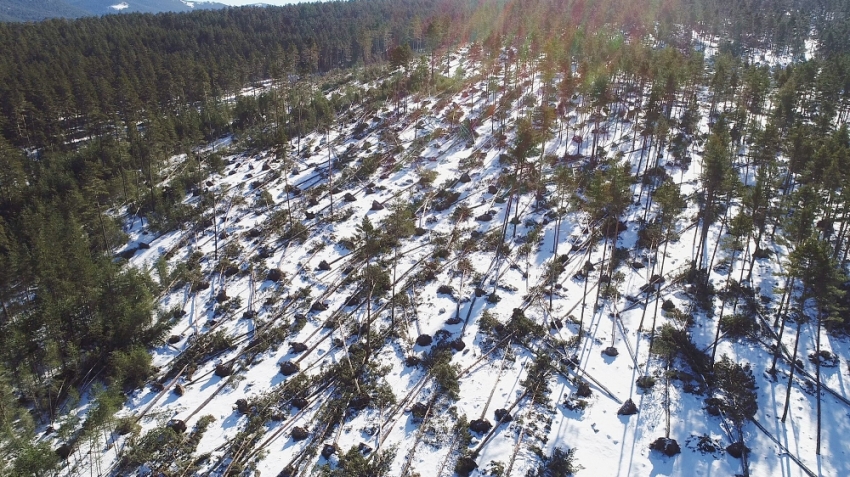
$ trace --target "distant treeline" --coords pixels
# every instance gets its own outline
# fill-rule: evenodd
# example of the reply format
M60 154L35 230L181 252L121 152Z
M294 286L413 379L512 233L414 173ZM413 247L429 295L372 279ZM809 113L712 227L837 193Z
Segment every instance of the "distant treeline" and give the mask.
M0 130L9 143L21 147L60 148L70 126L86 129L102 127L118 118L126 119L147 111L170 112L181 105L211 101L252 81L276 76L309 74L385 60L386 50L403 42L422 47L434 18L460 20L470 14L472 1L450 2L443 0L360 0L356 1L312 3L282 7L250 7L188 13L111 15L75 20L51 20L35 24L0 24L0 113Z

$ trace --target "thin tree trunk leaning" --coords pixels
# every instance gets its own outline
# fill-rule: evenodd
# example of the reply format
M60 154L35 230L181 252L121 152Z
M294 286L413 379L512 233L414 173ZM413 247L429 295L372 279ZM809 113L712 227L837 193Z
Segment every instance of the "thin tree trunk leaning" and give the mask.
M797 360L798 348L801 331L802 322L798 320L797 327L797 331L795 339L794 348L790 365L791 367L786 389L786 393L783 414L781 418L781 422L784 423L786 419L790 402L790 393L795 371L797 366L796 362Z
M823 312L819 311L817 319L816 354L815 358L816 370L816 387L817 409L817 428L816 451L816 455L821 455L821 442L822 420L821 378L821 329ZM820 310L820 304L818 304L819 308Z
M771 367L769 371L770 375L775 375L776 369L776 364L781 351L782 339L786 323L788 311L790 304L791 295L790 290L793 290L795 278L791 278L788 288L783 296L783 300L780 305L780 309L777 314L777 320L781 320L780 330L777 339L777 344L775 349ZM785 303L785 294L788 298L788 304ZM776 326L776 322L774 322L774 326Z

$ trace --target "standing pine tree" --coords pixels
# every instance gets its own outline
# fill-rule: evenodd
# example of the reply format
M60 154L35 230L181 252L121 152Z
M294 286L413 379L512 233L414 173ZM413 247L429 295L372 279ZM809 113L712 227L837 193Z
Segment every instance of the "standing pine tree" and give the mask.
M746 457L747 451L744 445L743 425L754 416L758 409L755 379L749 365L742 366L725 355L715 365L715 384L721 398L720 409L733 424L738 435L739 440L737 444L743 460L744 476L748 476L748 469Z
M799 278L803 285L804 290L800 300L801 309L805 310L805 303L810 298L814 300L816 307L815 356L816 376L817 420L817 454L820 455L821 433L821 380L820 376L821 350L821 337L823 324L827 321L841 318L836 318L838 311L836 304L844 293L838 286L846 280L836 261L832 257L830 244L820 239L814 234L802 243L790 254L789 267L789 273Z

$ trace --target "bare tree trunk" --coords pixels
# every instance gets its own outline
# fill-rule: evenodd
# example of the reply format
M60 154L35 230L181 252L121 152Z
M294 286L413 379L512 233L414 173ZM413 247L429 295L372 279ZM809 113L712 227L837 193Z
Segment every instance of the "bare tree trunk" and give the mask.
M784 295L776 319L779 320L781 315L781 321L780 330L778 335L776 349L775 348L771 367L769 371L770 375L774 375L776 371L776 364L781 351L781 343L787 319L788 309L790 305L791 294L791 290L793 290L794 282L795 278L792 278ZM785 297L787 295L788 299L786 304ZM776 326L776 322L774 322L774 326Z
M816 370L816 387L817 409L817 428L816 451L816 455L821 455L821 440L822 422L821 375L821 336L822 318L823 312L819 311L817 319L816 354L815 358ZM820 308L822 304L818 303L818 307Z
M790 373L786 389L786 394L782 418L780 422L785 423L790 402L790 392L797 364L796 363L797 359L798 347L801 331L802 322L798 320L797 327L797 335L796 333L794 348L790 365L791 366Z
M328 147L328 168L329 188L330 208L330 212L331 220L333 220L334 212L333 206L334 202L333 197L333 172L331 154L331 146L329 137L329 133L330 127L327 128L326 135L326 140Z

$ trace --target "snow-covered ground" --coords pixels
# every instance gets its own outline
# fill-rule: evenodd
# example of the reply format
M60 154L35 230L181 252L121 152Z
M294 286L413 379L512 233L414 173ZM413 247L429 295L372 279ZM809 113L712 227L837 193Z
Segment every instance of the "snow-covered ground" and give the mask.
M706 394L684 392L682 382L671 380L667 397L662 377L652 390L642 391L635 383L641 375L663 376L663 362L649 354L649 330L657 309L657 326L673 320L650 298L645 309L640 289L660 267L661 256L636 247L638 223L650 194L638 182L631 186L635 202L623 219L630 225L620 236L618 246L629 250L618 300L599 299L599 309L593 307L603 254L602 240L587 249L568 246L587 240L590 225L586 214L571 210L560 223L529 194L518 196L519 224L506 226L511 260L481 246L467 255L482 288L489 294L496 288L498 304L475 296L475 284L457 274L457 252L436 260L436 278L403 291L413 305L396 309L395 336L382 345L373 361L388 367L382 378L400 404L346 411L342 426L334 429L320 442L292 440L290 433L297 425L312 433L322 426L318 418L334 387L316 391L302 410L283 402L284 420L267 422L261 433L262 451L250 456L261 476L277 475L307 448L335 442L342 453L361 444L374 449L396 448L391 475L451 476L460 453L452 429L460 416L497 422L493 411L512 407L513 422L500 424L485 444L485 434L473 432L468 451L477 450L478 476L496 462L518 477L541 462L534 449L549 455L554 447L575 448L581 476L732 475L743 472L741 462L722 450L732 442L722 419L704 411ZM199 474L222 475L233 456L229 445L250 419L234 408L238 399L252 400L282 390L300 374L315 375L347 359L347 349L333 344L338 339L349 345L364 339L352 334L353 324L366 322L366 306L345 306L359 283L346 283L346 266L364 267L339 241L354 236L364 216L377 225L390 214L393 202L410 203L435 191L417 184L421 170L436 172L435 185L446 184L472 211L471 218L456 224L450 217L454 209L418 211L417 223L427 231L403 241L396 252L384 256L382 266L403 286L444 244L501 228L511 200L499 179L503 172L490 118L477 121L474 139L444 116L455 103L467 118L477 118L487 105L485 80L470 82L453 98L417 96L408 100L406 115L389 105L374 115L364 138L353 137L354 124L330 131L330 151L321 134L301 138L302 151L290 172L271 153L248 155L229 144L225 173L209 178L217 198L217 224L201 231L177 230L158 236L145 234L139 220L128 220L129 249L145 244L130 260L131 265L150 270L163 255L172 268L197 252L210 287L192 292L187 284L162 296L161 306L185 311L173 329L174 342L154 350L154 363L164 376L176 359L199 335L222 329L236 341L232 349L200 364L190 380L184 373L160 387L148 386L131 394L121 415L138 417L143 433L172 419L184 420L190 429L205 414L216 418L197 446L196 455L210 454ZM842 437L850 424L847 362L823 370L823 383L845 399L823 393L823 450L815 455L815 398L811 381L794 377L789 419L780 423L789 367L781 360L776 380L767 374L772 354L763 343L723 339L717 352L752 367L758 385L759 409L755 419L770 435L749 422L744 428L751 476L803 476L808 474L792 457L818 476L850 475L850 459ZM576 337L586 283L574 276L588 260L597 266L590 275L584 318L584 338L577 348L578 372L588 380L592 393L584 409L571 410L565 403L576 403L577 383L557 373L549 380L549 403L530 403L523 384L537 348ZM453 353L452 362L460 372L459 400L433 399L437 388L422 366L406 366L406 356L424 357L430 347L414 343L423 334L462 341L466 347ZM334 214L349 218L330 223L322 219L330 213L331 196L310 191L326 181L328 154L336 158L351 146L358 160L391 147L401 149L367 180L351 182L333 195ZM564 118L565 128L545 141L544 155L591 154L593 122L579 97ZM500 347L482 359L500 341L479 328L485 310L506 324L517 307L546 330L547 339ZM612 114L601 121L609 132L598 137L609 157L619 153L635 172L649 157L631 123L621 122ZM677 225L681 236L666 247L665 284L692 261L697 205L692 201ZM297 313L307 317L303 327L286 338L286 342L244 361L249 343L259 330L293 319ZM781 260L758 260L752 283L774 311L778 305L776 289L784 284ZM283 243L263 228L274 211L290 210L309 230L303 243ZM698 191L702 147L693 145L691 167L675 168L666 153L661 161L687 197ZM559 253L569 257L552 302L535 292L543 283L545 266L551 262L558 223ZM714 318L696 310L692 336L698 347L710 349L721 302L716 298ZM670 434L682 447L682 453L668 458L648 446L665 433L667 401L670 405ZM814 324L806 324L800 343L805 369L813 373ZM660 301L670 300L681 310L692 309L682 285L663 286ZM374 302L375 330L390 328L389 295ZM127 438L115 435L114 447L97 449L107 470L127 446ZM215 268L215 233L219 233L219 254L227 254L239 271L230 275ZM526 235L539 226L541 238L526 258L516 255ZM514 120L526 113L520 97L509 112L506 144L512 144ZM313 467L328 462L316 454L298 461L301 475L314 475ZM848 342L823 335L824 348L847 357ZM223 290L242 305L222 315L216 297ZM215 365L236 361L235 378L215 376ZM456 54L448 72L462 65L469 79L478 68ZM456 315L456 299L436 289L449 284L460 299L459 323L446 323ZM632 399L640 412L628 417L616 413L626 399ZM414 404L434 402L424 420L409 412ZM706 435L718 445L714 452L698 451L696 441ZM279 364L296 361L301 371L291 377L280 374ZM724 286L729 271L712 271L710 279L718 290ZM257 203L260 189L268 191L275 202L269 209ZM702 101L701 132L708 132L708 101ZM393 130L399 144L382 142L380 130ZM324 322L332 316L350 325L329 329ZM280 269L283 277L277 283L266 279L269 269ZM718 221L708 237L712 247L722 227ZM88 475L87 463L77 462L74 474ZM309 299L291 299L304 287L312 292ZM536 95L541 81L538 76L525 90ZM433 136L420 150L415 149L416 137ZM481 165L463 166L474 153L481 156ZM324 300L327 310L310 311L315 300ZM791 350L795 333L788 332L782 341ZM303 193L286 194L285 185L297 185ZM601 352L611 345L620 352L615 358ZM307 351L294 352L291 343L306 343ZM554 183L546 191L549 201L556 199ZM738 275L745 261L739 258L732 273ZM475 220L491 210L491 221ZM387 207L372 211L374 200ZM625 102L610 109L634 106ZM318 269L323 260L331 270ZM179 383L183 395L172 392ZM564 327L549 326L557 319Z

